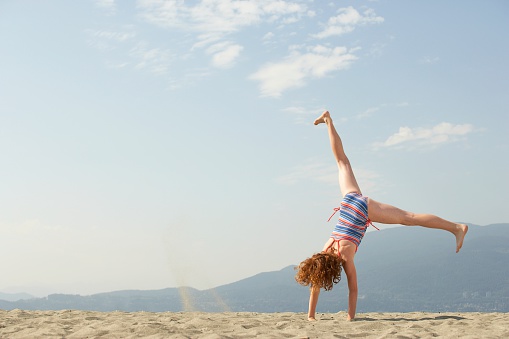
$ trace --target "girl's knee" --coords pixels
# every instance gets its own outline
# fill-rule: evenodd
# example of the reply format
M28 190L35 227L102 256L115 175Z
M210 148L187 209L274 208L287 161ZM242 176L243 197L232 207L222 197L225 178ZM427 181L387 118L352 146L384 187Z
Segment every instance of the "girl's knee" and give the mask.
M401 223L402 225L411 226L416 225L416 220L415 213L411 212L405 212L402 217Z

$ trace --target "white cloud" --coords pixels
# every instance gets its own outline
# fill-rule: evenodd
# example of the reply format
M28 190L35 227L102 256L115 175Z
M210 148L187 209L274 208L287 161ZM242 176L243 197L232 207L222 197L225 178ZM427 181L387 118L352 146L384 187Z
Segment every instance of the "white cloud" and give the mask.
M421 58L419 61L419 63L424 64L432 64L436 63L441 59L438 57L433 57L428 56Z
M338 15L330 18L329 19L323 31L311 36L321 39L328 38L326 37L341 35L352 32L357 26L384 22L384 18L380 16L377 16L373 9L366 9L362 14L351 6L348 7L338 9Z
M372 45L367 54L372 57L376 58L382 56L387 45L386 43L377 42L377 43L372 44Z
M185 87L194 86L199 80L209 76L212 74L208 68L198 68L194 69L186 70L185 74L176 78L169 78L168 90L172 91L180 89Z
M91 36L92 36L103 39L112 40L120 42L123 42L127 40L131 39L135 37L135 33L133 32L117 32L113 31L101 30L96 31L88 30Z
M138 0L138 6L142 12L142 17L154 24L165 27L175 27L193 31L230 33L238 30L242 27L253 25L265 20L271 22L280 20L299 19L304 15L313 15L313 12L309 12L306 6L295 2L266 0L252 1L230 0L202 0L193 5L183 0Z
M269 32L265 34L262 39L265 42L263 43L267 43L271 41L274 37L274 33L270 32Z
M446 122L443 122L431 128L420 128L400 127L399 131L387 138L384 142L374 144L375 148L382 147L400 147L410 145L414 146L416 145L436 145L448 142L453 142L459 140L461 136L464 136L470 133L474 130L473 126L469 124L454 125Z
M115 50L120 44L132 39L136 37L136 34L132 28L132 27L127 26L117 30L97 30L89 29L83 30L87 36L87 41L88 45L92 47L100 50L107 51Z
M135 68L140 69L145 69L154 74L159 75L167 73L171 60L175 57L167 50L156 48L149 48L146 43L140 43L130 50L130 55L135 61Z
M116 51L116 54L111 54L113 57L105 62L106 66L113 69L123 69L128 66L132 66L136 69L143 69L153 74L159 75L168 73L170 63L176 59L175 54L164 48L154 47L149 47L149 44L144 41L139 41L137 33L133 26L126 25L116 30L98 30L88 29L84 31L88 36L88 44L93 47L100 50L109 52Z
M129 66L129 62L107 62L106 64L108 68L115 69L122 69L128 66Z
M260 82L260 91L262 96L278 97L287 89L300 87L305 85L306 81L311 78L321 78L334 71L348 68L352 62L358 58L351 51L343 47L330 48L322 45L307 46L304 53L299 52L300 46L291 48L290 55L280 62L265 64L255 73L248 78Z
M380 107L372 107L358 114L357 117L359 119L367 118L371 116L375 113L380 110Z
M394 105L397 107L405 107L409 106L409 103L407 102L401 102Z
M399 103L383 103L377 106L371 107L356 115L357 120L358 119L362 119L370 117L376 113L380 114L380 110L384 110L385 111L390 110L394 110L394 108L400 108L409 106L410 105L406 102L401 102Z
M148 21L154 24L167 27L170 26L177 27L183 25L183 22L180 18L186 13L181 13L183 8L185 8L184 1L180 0L139 0L137 3L137 7L142 11L141 16Z
M212 44L221 40L222 36L219 34L211 32L207 32L207 33L200 34L197 36L198 42L194 43L191 49L191 51L192 51L196 49L207 47L205 46Z
M108 64L125 66L129 64L139 69L145 69L157 74L168 73L170 61L187 60L200 50L210 59L210 65L221 69L232 67L239 58L245 47L235 40L235 33L250 27L265 25L277 25L278 30L305 17L312 17L317 14L308 7L310 3L298 0L259 0L255 1L235 0L198 0L194 1L176 0L138 0L136 4L139 17L149 23L176 32L184 39L171 46L171 53L169 47L159 46L148 48L146 43L139 38L132 27L120 29L90 31L90 44L97 48L110 52L123 46L125 54L129 55L130 60L112 60ZM325 77L336 71L347 68L357 58L355 49L317 45L309 46L291 47L288 55L282 59L266 63L248 78L258 81L261 95L276 97L286 90L303 86L311 79ZM340 8L336 16L329 19L326 29L333 29L337 26L344 30L350 30L359 25L384 21L370 9L360 13L352 7ZM268 28L260 38L263 44L277 44L276 34ZM115 1L97 1L98 6L106 8L115 8ZM278 35L287 38L298 34L298 30ZM324 37L330 33L321 32L319 36ZM186 44L190 47L187 51L181 48Z
M309 114L310 112L310 111L303 107L299 106L291 106L283 109L281 110L284 112L290 113L291 114L300 115ZM315 113L317 112L315 109Z
M222 68L226 68L231 67L235 60L240 54L243 48L243 47L237 44L234 44L230 42L225 42L221 43L218 43L211 46L207 49L207 53L213 55L212 62L215 67Z
M314 12L308 10L306 5L296 2L277 0L244 1L240 0L201 0L193 2L180 0L139 0L137 4L142 18L151 23L166 28L178 29L195 34L196 41L192 46L191 51L201 48L206 48L205 53L212 56L211 65L220 68L226 68L231 67L243 49L241 45L228 41L224 41L227 36L244 28L265 22L272 23L288 24L300 20L302 16L313 16ZM210 52L224 45L221 51Z

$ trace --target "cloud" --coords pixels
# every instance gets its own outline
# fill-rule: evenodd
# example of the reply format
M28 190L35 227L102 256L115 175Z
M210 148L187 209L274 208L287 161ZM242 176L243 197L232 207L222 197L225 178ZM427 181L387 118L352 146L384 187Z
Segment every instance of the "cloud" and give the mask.
M143 30L135 31L134 26L126 26L120 29L89 30L89 45L108 52L116 52L107 63L121 69L129 65L158 74L169 73L170 62L185 62L197 59L192 57L200 50L210 61L209 66L221 69L226 69L234 66L248 45L238 41L238 32L254 27L259 33L260 27L264 28L258 41L262 44L277 45L279 39L299 39L299 33L304 30L282 31L281 29L302 19L314 17L316 12L308 6L313 6L312 2L297 0L259 0L255 1L235 0L137 0L136 7L138 18L145 22L167 30L171 37L165 45L154 45L151 40L152 49L148 47L147 39L143 39ZM286 90L303 86L310 80L325 77L336 71L348 68L357 57L354 53L357 49L349 49L327 45L306 45L290 47L288 54L256 67L257 71L250 75L249 79L258 81L261 96L278 97ZM369 9L360 12L351 7L339 9L335 16L330 18L324 31L316 35L321 38L335 34L335 27L340 27L345 30L352 30L357 26L371 23L382 22L382 18ZM95 2L99 6L113 9L119 4L114 1L103 0ZM276 35L274 29L278 30Z
M358 58L352 53L356 50L348 50L344 47L339 47L331 48L321 45L304 47L305 51L301 52L302 47L298 46L291 47L291 52L283 61L274 63L268 63L264 65L255 73L249 76L249 79L260 82L259 88L262 96L279 97L283 91L290 89L304 86L307 80L311 78L321 78L332 72L348 68L353 61Z
M274 37L274 33L270 32L266 33L262 38L262 40L265 44L266 43L272 42L271 41Z
M136 37L136 33L134 31L132 27L127 26L117 30L101 30L85 29L84 31L87 36L87 41L88 45L94 48L105 51L109 51L114 50L121 44Z
M135 32L131 30L120 32L121 31L101 30L94 30L88 29L84 31L90 36L88 37L94 38L99 40L110 41L120 42L124 42L135 37L136 36Z
M305 15L313 16L313 12L307 10L307 6L295 2L266 0L252 1L230 0L202 0L192 5L182 0L139 0L138 6L144 19L152 23L163 27L178 28L200 32L232 33L243 27L257 24L264 20L270 22L280 21L287 22L293 22Z
M395 108L400 108L409 106L410 105L406 102L401 102L397 103L383 103L377 106L368 108L362 112L358 113L356 116L357 119L361 119L368 118L372 116L381 110L385 110L389 109L393 110Z
M307 9L306 5L296 2L277 0L244 1L240 0L202 0L193 2L181 0L139 0L137 4L141 17L148 22L164 28L177 29L193 34L196 40L191 47L191 51L197 49L204 48L206 54L212 56L211 64L218 68L230 68L243 50L242 45L229 41L225 41L229 35L247 27L259 24L263 22L283 25L297 22L304 16L313 16L314 12Z
M139 39L136 31L133 26L125 25L116 30L100 30L86 29L85 32L88 36L88 44L93 47L100 50L110 52L117 52L111 54L112 58L105 62L107 67L115 69L123 69L128 66L132 66L136 69L142 69L157 75L166 74L169 70L169 66L176 58L175 54L168 49L156 47L150 47L148 43Z
M243 48L241 45L236 44L229 42L221 42L223 43L218 43L211 46L207 49L207 54L213 54L212 63L215 67L222 68L228 68L232 66L235 60L240 54Z
M312 35L314 37L320 39L346 34L352 32L357 26L380 23L384 22L384 18L376 15L373 9L367 9L361 14L351 6L338 9L338 15L330 18L329 19L324 29L319 33Z
M371 116L375 113L379 111L380 109L380 107L371 107L362 112L356 115L358 116L355 116L359 119L367 118Z
M419 61L420 64L434 64L438 62L439 62L440 58L438 57L433 57L428 56L421 58Z
M421 145L436 145L444 143L458 141L461 137L471 133L474 129L472 125L468 124L455 125L445 122L443 122L431 128L420 128L400 127L398 132L390 136L383 142L376 143L374 148L385 147L397 147Z
M159 48L151 48L145 43L139 43L133 48L131 50L129 54L135 61L135 68L140 69L145 69L154 74L159 75L167 73L169 66L171 62L175 57L167 50Z

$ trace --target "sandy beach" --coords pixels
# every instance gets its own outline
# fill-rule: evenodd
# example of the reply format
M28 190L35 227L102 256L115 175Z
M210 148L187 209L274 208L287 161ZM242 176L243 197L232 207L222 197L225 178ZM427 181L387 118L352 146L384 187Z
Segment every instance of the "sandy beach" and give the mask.
M33 311L14 310L0 312L0 338L141 338L255 338L351 338L355 337L372 338L424 338L433 337L456 338L509 338L509 313L363 313L353 322L346 321L346 314L342 312L331 314L317 314L319 320L315 322L308 322L304 313L252 313L244 312L218 313L184 312L175 313L169 312L160 313L140 312L99 312L68 310L62 311Z

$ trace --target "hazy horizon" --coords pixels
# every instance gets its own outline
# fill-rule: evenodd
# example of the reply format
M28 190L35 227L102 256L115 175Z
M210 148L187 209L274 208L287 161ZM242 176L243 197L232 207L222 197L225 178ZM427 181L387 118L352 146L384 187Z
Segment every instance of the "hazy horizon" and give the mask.
M132 290L161 290L169 288L181 289L182 288L195 288L191 286L168 286L156 289L139 289L135 288L131 289L113 290L103 291L99 290L93 293L81 294L83 293L69 293L63 292L69 287L50 285L46 286L36 285L31 286L18 287L11 287L4 291L0 291L0 295L3 293L12 296L19 294L28 294L32 297L41 298L46 297L52 294L69 294L85 296L96 294ZM298 261L273 270L267 271L256 272L247 276L238 278L234 281L230 281L217 286L213 286L201 289L198 288L199 291L213 290L219 287L235 283L252 278L260 273L264 273L280 271L292 266L298 266ZM477 241L471 238L479 236L477 227L482 228L489 226L503 225L507 226L507 223L486 225L475 225L467 222L470 226L469 236L466 240L464 248L460 253L471 252L470 244ZM453 239L450 235L437 234L442 231L432 231L429 236L439 237L442 243L445 244L444 239L450 239L450 254L452 254L452 250L454 246ZM369 245L366 250L364 244L362 254L358 257L361 261L366 258L370 258L370 262L377 251L373 252ZM407 234L404 230L405 226L389 227L393 230L398 228ZM440 253L448 253L447 248L441 248ZM493 233L492 228L484 237L488 236ZM80 286L76 284L72 284L72 288L75 289ZM369 236L368 242L377 241ZM0 300L10 300L10 298L5 299L0 296ZM34 291L37 293L27 293L27 291ZM91 288L83 285L84 289ZM415 261L418 256L411 259ZM344 288L341 284L338 288ZM393 250L397 250L393 245ZM20 299L26 299L26 296L22 298ZM395 233L391 233L393 237ZM374 234L377 236L382 234ZM360 266L360 271L363 271Z

